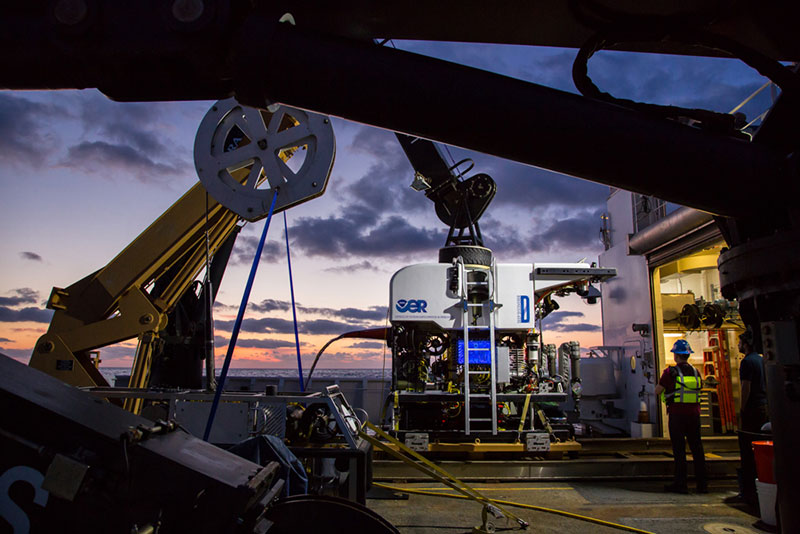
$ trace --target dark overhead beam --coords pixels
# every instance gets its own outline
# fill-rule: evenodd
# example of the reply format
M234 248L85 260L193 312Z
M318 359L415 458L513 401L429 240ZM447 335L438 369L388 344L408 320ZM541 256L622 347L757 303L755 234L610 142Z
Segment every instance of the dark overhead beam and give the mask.
M266 101L280 102L490 154L679 203L716 214L733 215L744 205L781 203L795 198L797 183L786 163L786 154L769 147L705 131L617 106L488 72L385 47L308 33L286 24L269 26L269 21L251 18L242 30L237 56L241 62L236 78L238 97L253 105ZM759 183L758 191L743 185ZM775 179L763 182L764 175Z
M260 106L268 99L530 164L609 185L643 193L718 214L736 215L742 205L778 206L797 197L796 162L786 158L793 146L747 142L700 130L639 112L491 73L372 44L368 41L382 10L354 16L346 38L304 29L318 27L321 14L295 10L298 26L277 22L279 12L292 10L278 3L263 3L270 11L257 11L249 3L205 2L203 11L194 19L172 9L174 3L151 0L112 2L100 0L63 0L18 5L0 17L0 46L5 52L0 64L0 87L19 89L73 88L96 87L117 100L175 100L224 98L236 92L242 102ZM85 3L87 10L58 12L53 6ZM409 14L395 6L400 16L396 28L407 26ZM482 10L466 5L473 26ZM345 2L342 9L353 11L359 2ZM508 19L511 26L518 29L520 21Z

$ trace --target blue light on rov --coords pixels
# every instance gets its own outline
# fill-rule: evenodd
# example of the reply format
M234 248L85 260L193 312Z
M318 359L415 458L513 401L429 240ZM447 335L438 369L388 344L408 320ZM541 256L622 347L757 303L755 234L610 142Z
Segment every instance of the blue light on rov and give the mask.
M470 350L469 361L470 359L470 365L491 365L491 357L490 342L487 340L470 340L469 344ZM458 351L457 358L458 364L463 365L464 363L464 339L458 340L457 351Z

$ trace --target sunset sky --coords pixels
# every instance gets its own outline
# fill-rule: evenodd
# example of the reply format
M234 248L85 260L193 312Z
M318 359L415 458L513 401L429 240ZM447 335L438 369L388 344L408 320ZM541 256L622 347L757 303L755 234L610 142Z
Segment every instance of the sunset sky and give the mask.
M36 339L45 331L52 313L44 307L52 286L65 287L103 266L196 182L192 153L196 128L213 102L114 103L95 90L46 92L0 92L0 304L0 352L27 363ZM435 216L431 201L409 188L414 173L392 132L333 118L338 153L325 196L287 211L302 352L306 368L321 344L344 331L385 325L390 276L404 265L437 261L437 249L443 245L448 230ZM486 172L497 181L498 194L481 221L486 244L501 262L595 261L602 248L598 235L608 187L450 146L446 152L456 161L470 156L475 162L473 173ZM647 102L728 111L766 81L738 61L602 52L590 62L590 74L601 89L616 96ZM235 367L291 367L296 366L282 216L273 221L235 354ZM573 92L570 70L575 50L452 43L396 42L397 47ZM239 238L216 306L217 354L222 361L263 221L247 225ZM545 322L545 343L579 340L583 347L602 344L599 306L588 306L575 296L561 300L562 308ZM383 344L372 341L340 342L332 346L322 368L380 367L384 360ZM135 346L134 340L102 351L103 366L129 367ZM752 119L769 106L770 92L765 91L742 110ZM504 135L501 120L485 127L485 136Z

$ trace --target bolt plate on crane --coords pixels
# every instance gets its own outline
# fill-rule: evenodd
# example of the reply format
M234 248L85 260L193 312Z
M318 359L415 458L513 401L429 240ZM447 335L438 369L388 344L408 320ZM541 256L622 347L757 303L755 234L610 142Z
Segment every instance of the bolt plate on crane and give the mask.
M275 189L278 193L275 211L283 210L324 194L335 156L335 141L330 119L325 116L281 105L260 109L241 105L233 97L215 103L202 120L195 139L194 152L195 167L199 178L206 190L221 204L246 220L255 221L266 217Z

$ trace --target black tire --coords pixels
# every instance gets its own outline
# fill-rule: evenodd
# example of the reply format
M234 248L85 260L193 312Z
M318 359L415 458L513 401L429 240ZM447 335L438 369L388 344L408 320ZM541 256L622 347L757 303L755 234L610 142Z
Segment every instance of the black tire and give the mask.
M445 247L439 249L439 263L452 263L453 259L461 256L465 265L476 265L490 267L492 263L492 251L485 247L462 245Z
M269 530L269 534L291 534L323 531L329 534L349 534L353 532L362 532L378 534L399 534L398 530L385 519L365 506L342 498L318 495L296 495L273 503L265 512L264 518L274 523Z

